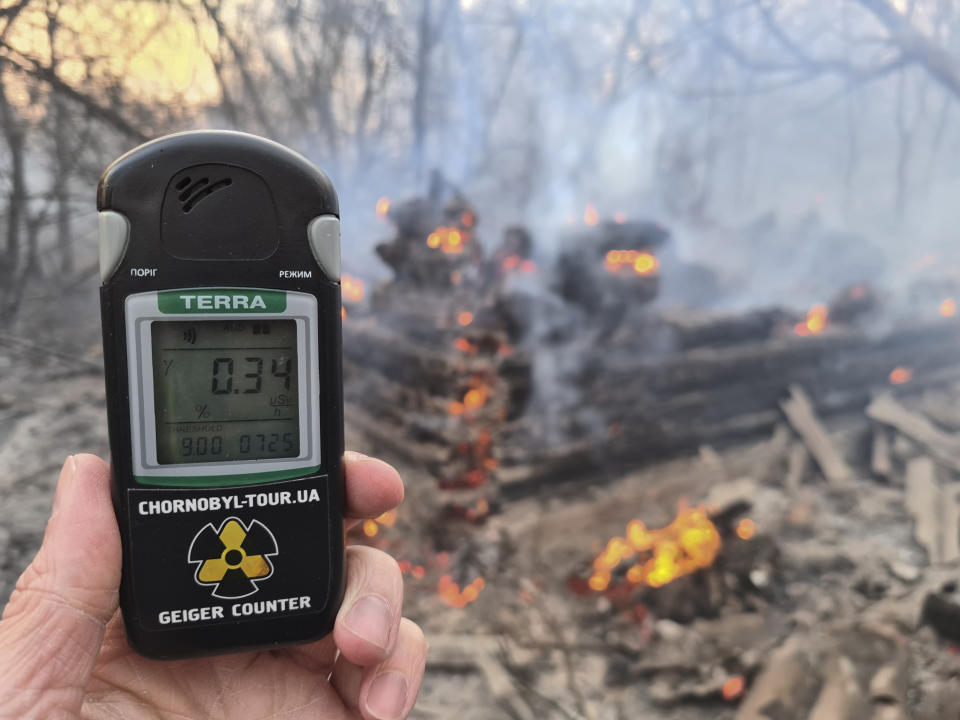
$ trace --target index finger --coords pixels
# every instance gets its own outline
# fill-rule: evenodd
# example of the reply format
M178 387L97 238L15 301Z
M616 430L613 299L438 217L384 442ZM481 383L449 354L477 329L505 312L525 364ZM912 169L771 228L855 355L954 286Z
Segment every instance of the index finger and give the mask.
M387 462L348 450L344 455L345 469L345 492L346 496L345 515L346 519L359 519L374 518L396 507L402 502L404 495L403 483L398 472Z

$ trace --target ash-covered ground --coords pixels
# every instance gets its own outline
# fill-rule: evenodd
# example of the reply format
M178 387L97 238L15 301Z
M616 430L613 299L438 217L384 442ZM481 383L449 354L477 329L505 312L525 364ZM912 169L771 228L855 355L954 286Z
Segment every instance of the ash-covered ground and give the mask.
M957 563L960 558L955 523L960 467L960 416L950 411L960 400L958 374L945 372L942 380L912 391L909 382L894 389L897 401L834 417L818 425L835 455L832 467L818 442L804 435L803 421L787 413L772 433L753 441L636 468L599 481L593 475L524 497L501 497L483 520L452 515L434 476L401 461L348 420L348 447L396 461L407 483L407 500L395 519L379 524L373 536L356 533L353 540L376 545L397 557L407 577L406 614L423 625L431 644L427 675L414 718L616 720L637 716L655 720L954 720L960 707L958 637ZM7 595L40 543L60 465L67 454L81 451L108 455L96 294L91 286L28 304L20 321L0 338L0 593ZM708 508L724 543L711 565L661 588L638 588L624 581L629 562L618 563L608 588L589 588L594 559L637 518L653 529L670 523L680 502ZM747 517L756 531L746 540L730 532ZM484 582L471 602L462 602L465 587L481 577ZM460 589L452 595L442 590L447 575Z

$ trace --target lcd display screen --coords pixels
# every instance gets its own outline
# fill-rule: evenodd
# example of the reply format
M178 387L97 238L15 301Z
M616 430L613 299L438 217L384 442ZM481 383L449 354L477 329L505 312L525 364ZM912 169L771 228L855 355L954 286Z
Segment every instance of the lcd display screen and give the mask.
M297 371L297 324L293 319L247 320L153 321L151 328L157 458L159 464L218 462L296 457L300 455L299 394Z

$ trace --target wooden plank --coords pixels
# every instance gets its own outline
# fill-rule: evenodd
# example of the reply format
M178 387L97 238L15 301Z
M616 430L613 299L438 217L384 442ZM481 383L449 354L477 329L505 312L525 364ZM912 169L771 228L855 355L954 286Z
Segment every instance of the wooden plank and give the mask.
M883 394L873 400L867 408L866 413L871 419L893 427L912 440L925 447L935 459L949 469L960 472L960 438L942 431L923 416L908 410L899 403L889 394Z
M889 437L885 428L879 427L873 429L871 445L871 472L877 477L888 480L892 479L893 474L890 443Z
M836 449L816 415L808 396L799 386L790 387L791 397L781 402L781 407L791 426L801 437L829 483L833 487L838 488L847 486L854 476L853 471Z
M926 456L921 456L908 462L906 470L906 485L905 506L914 521L914 538L926 551L930 564L935 565L943 562L944 555L942 539L943 529L941 506L942 498L936 478L936 467L932 459Z

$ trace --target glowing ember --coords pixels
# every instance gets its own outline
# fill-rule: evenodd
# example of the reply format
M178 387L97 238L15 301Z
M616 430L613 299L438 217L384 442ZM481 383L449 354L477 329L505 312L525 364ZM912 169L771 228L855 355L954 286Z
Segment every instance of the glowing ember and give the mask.
M467 412L475 410L483 406L486 402L489 396L489 386L481 381L473 380L470 387L463 396L462 401L450 403L449 408L450 415L461 415Z
M463 252L465 239L462 231L458 228L442 226L432 232L428 237L426 242L428 246L435 249L439 249L445 254L458 254Z
M659 262L655 256L647 252L631 250L611 250L606 254L604 263L607 270L611 272L616 272L623 267L630 268L638 275L651 275L659 269Z
M438 582L437 590L444 602L453 607L462 608L476 600L480 593L485 588L485 581L480 576L461 590L458 584L454 581L450 575L443 575Z
M614 537L608 543L605 549L593 562L594 572L588 582L591 588L601 591L609 585L612 571L624 561L636 555L642 556L627 572L626 577L630 583L658 587L665 585L676 579L712 564L722 544L718 531L703 508L691 509L681 503L676 519L665 528L650 530L639 520L632 520L627 526L626 538Z
M462 326L466 326L470 325L473 321L474 317L472 313L468 311L462 311L458 313L457 319L458 323Z
M531 273L535 272L536 268L535 264L530 260L521 258L520 256L514 255L510 255L503 260L501 264L504 271L518 270L524 273Z
M756 530L755 523L750 519L742 519L738 525L736 532L737 536L743 540L750 540L755 536Z
M897 367L890 373L889 378L890 383L896 385L904 384L910 382L913 378L913 372L911 369L902 367Z
M745 689L745 680L743 676L736 676L727 680L723 685L721 690L723 699L728 702L735 701L741 697Z
M952 298L946 298L940 305L939 312L944 317L953 317L956 312L956 301Z
M488 396L488 390L485 385L478 388L469 390L464 397L463 403L466 410L472 410L480 407L484 405Z
M461 352L469 354L476 354L479 350L477 346L466 338L461 337L456 339L453 344L455 349Z
M381 197L376 204L376 212L378 216L383 217L388 213L390 207L390 203L389 199L385 197Z
M397 515L397 510L391 510L382 514L378 517L374 519L368 519L363 522L362 527L364 534L369 537L374 537L378 535L380 527L391 527L396 523Z
M343 274L341 281L341 291L344 301L351 302L361 302L364 296L364 285L363 281L346 274Z
M815 305L809 310L805 321L796 325L794 330L797 335L803 336L814 335L822 333L826 326L828 317L828 311L825 305Z
M593 226L597 224L599 220L599 216L597 210L593 204L587 204L584 214L584 223L589 226Z

